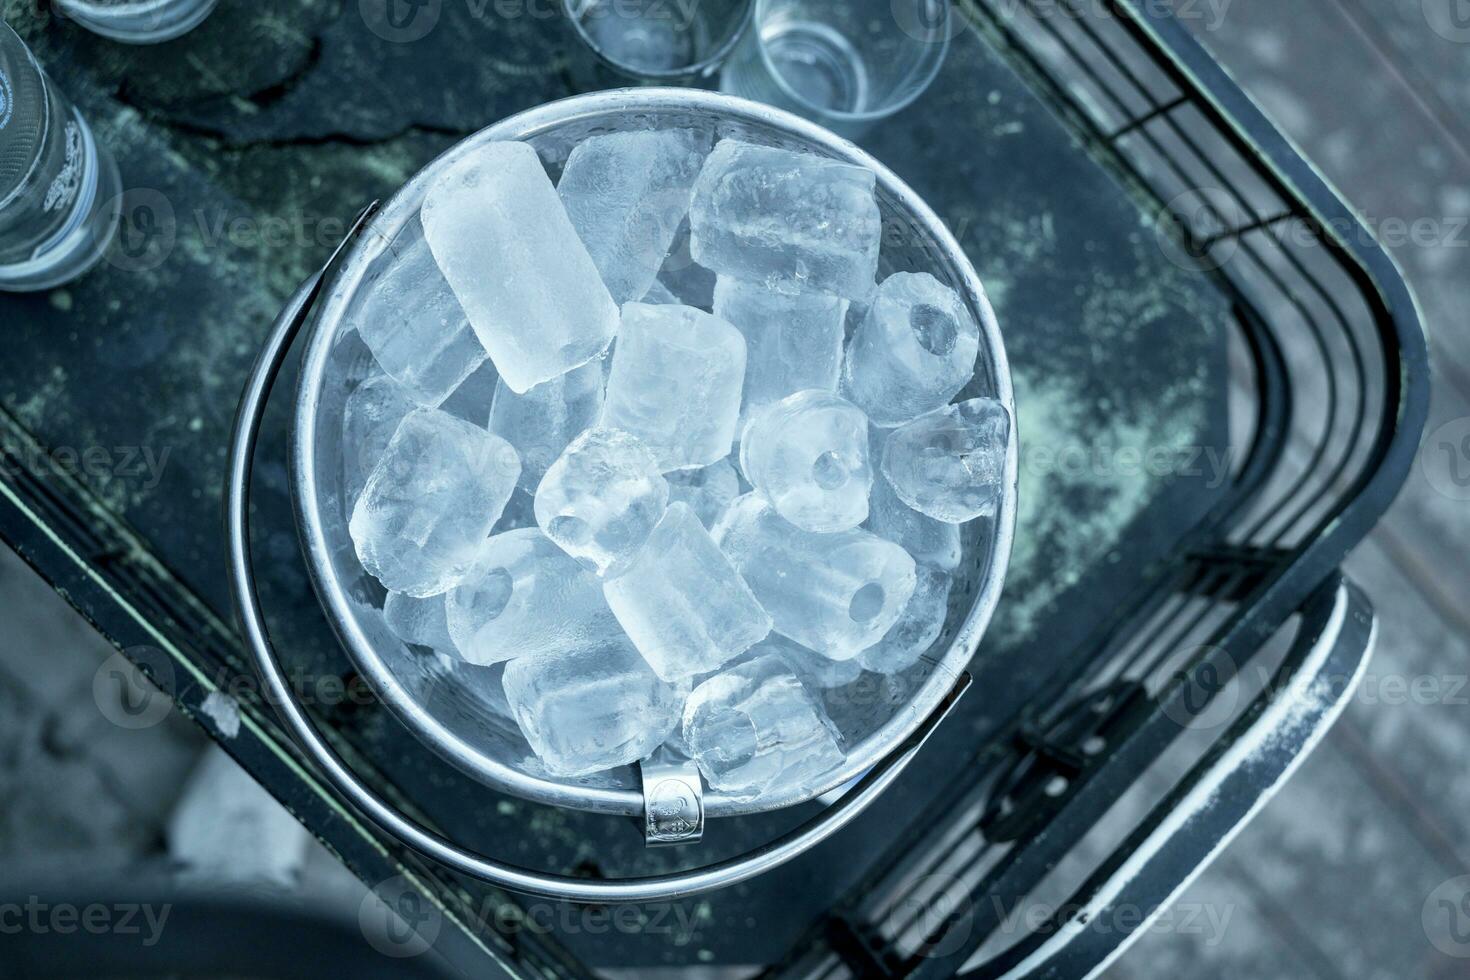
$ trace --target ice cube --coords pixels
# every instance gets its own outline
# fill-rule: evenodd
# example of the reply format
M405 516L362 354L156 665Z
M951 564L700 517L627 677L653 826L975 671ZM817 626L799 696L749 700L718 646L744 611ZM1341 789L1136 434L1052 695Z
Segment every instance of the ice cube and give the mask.
M439 406L486 358L486 352L436 264L426 241L416 237L373 284L362 307L352 319L360 335L382 368L419 403L432 407Z
M760 494L751 493L736 499L715 530L716 540L771 618L775 631L834 660L850 659L882 637L897 619L915 588L915 563L901 547L858 529L832 533L815 533L802 530L783 520Z
M884 674L896 673L916 663L929 649L941 632L947 615L952 579L948 573L934 566L920 565L917 571L917 584L914 592L898 620L878 643L864 650L858 659L865 669Z
M900 545L918 562L930 564L951 572L958 567L962 556L961 534L958 525L941 522L916 511L900 500L881 471L881 459L889 430L873 426L871 430L870 457L875 470L869 501L869 515L865 527L880 537Z
M389 592L384 602L383 613L387 625L394 634L407 643L425 646L439 651L452 653L455 649L447 628L444 595L438 595L419 598L395 592Z
M342 442L345 498L348 506L355 502L373 469L382 457L401 421L418 406L397 383L383 373L373 373L349 393L344 406Z
M700 469L675 471L667 475L670 503L681 501L689 505L706 529L712 529L729 505L740 492L739 479L734 467L727 458Z
M600 424L623 430L640 439L652 451L662 471L707 466L728 455L735 436L746 360L745 342L733 325L691 307L630 303L623 307L621 330L615 347Z
M829 532L855 528L867 518L869 493L873 475L869 460L868 422L862 411L844 399L826 390L805 390L760 409L747 424L741 437L740 466L747 479L770 500L780 516L806 531Z
M677 229L688 210L693 186L707 148L691 130L629 131L589 137L575 146L569 155L557 188L570 220L595 263L612 298L619 304L642 299L653 283Z
M881 469L898 497L917 511L941 522L958 524L983 515L993 515L1002 493L1010 429L1010 415L999 401L988 398L975 398L933 411L900 427L887 437Z
M692 757L712 787L749 799L777 789L817 789L822 776L840 766L844 760L840 736L822 709L782 658L768 655L718 673L695 688L684 705L682 720L683 736Z
M573 438L594 424L601 409L604 382L601 358L596 359L535 386L523 393L517 393L502 381L497 384L489 414L489 430L510 442L517 449L522 463L520 486L534 493L547 469L561 454Z
M836 390L842 361L845 317L849 306L848 300L816 293L788 295L726 276L719 276L713 297L713 313L735 326L746 339L747 357L740 425L742 429L755 412L766 405L804 389Z
M747 660L769 655L781 658L810 690L837 688L850 683L860 676L863 668L859 657L843 660L833 660L777 633L773 633L746 653Z
M668 510L625 572L605 582L603 593L625 632L658 675L669 682L714 670L769 634L771 620L687 504L675 503Z
M844 371L845 392L878 426L891 427L943 406L972 380L979 346L978 327L959 295L927 273L895 273L883 281L849 344Z
M793 292L813 291L862 300L873 290L881 237L881 219L874 193L875 175L865 168L810 154L723 139L709 155L697 181L690 211L692 258L719 273Z
M514 659L504 667L504 692L523 733L537 755L554 775L581 776L634 762L652 753L678 724L682 698L680 691L659 679L626 640L618 637L599 646L546 651Z
M436 409L418 409L403 419L354 507L348 527L362 566L388 589L418 598L452 589L471 569L485 538L502 513L521 469L514 449L499 436Z
M502 379L514 390L522 393L595 357L607 347L617 330L618 311L534 150L525 143L497 142L475 147L455 161L429 187L420 213L424 232L435 259Z
M533 527L498 534L488 539L471 574L447 595L444 603L449 634L465 661L482 666L547 651L600 646L621 634L595 577Z
M605 575L616 570L628 562L643 544L664 513L670 491L650 450L634 437L618 429L596 427L579 434L548 469L535 494L535 516L542 531L565 552Z

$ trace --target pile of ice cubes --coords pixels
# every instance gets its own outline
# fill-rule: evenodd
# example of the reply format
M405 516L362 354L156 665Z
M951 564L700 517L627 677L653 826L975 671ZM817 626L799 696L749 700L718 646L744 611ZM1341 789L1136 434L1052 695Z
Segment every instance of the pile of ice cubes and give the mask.
M996 510L1011 423L1001 403L981 397L950 404L975 373L980 331L961 295L928 273L894 273L876 284L882 230L872 171L819 156L725 138L713 147L689 130L651 130L590 136L572 149L555 185L534 148L521 142L488 143L458 156L426 191L420 226L376 284L354 323L380 368L348 396L343 437L351 537L362 565L388 590L384 620L401 639L456 658L463 678L517 726L549 774L574 777L629 764L663 749L693 759L711 786L738 796L817 788L844 760L843 736L824 709L823 693L868 671L891 675L915 665L941 633L961 549L959 524Z

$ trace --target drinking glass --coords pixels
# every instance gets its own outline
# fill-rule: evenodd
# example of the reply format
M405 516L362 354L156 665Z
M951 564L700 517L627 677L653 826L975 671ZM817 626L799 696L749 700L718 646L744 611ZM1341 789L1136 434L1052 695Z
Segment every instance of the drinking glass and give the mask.
M750 19L753 0L563 0L564 11L580 39L605 63L629 79L656 84L696 80L714 75L737 45Z
M43 290L80 276L101 258L117 228L116 211L122 190L117 168L106 148L98 145L87 122L51 82L17 34L0 21L0 290Z
M858 135L874 122L895 113L912 103L932 82L944 60L956 20L952 17L949 0L755 0L753 27L722 73L720 90L794 111L843 135Z
M118 42L134 44L150 44L174 39L199 25L215 8L218 0L54 0L63 14L88 30Z

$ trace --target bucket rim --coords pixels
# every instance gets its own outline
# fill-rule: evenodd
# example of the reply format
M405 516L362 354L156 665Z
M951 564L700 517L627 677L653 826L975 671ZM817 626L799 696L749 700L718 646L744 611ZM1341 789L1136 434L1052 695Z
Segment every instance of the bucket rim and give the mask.
M386 231L402 227L435 175L492 141L527 141L557 128L602 117L703 112L724 120L772 129L818 148L829 156L867 168L875 174L878 186L944 253L962 280L955 283L975 317L982 339L977 371L987 373L991 393L1009 412L1011 428L1000 497L974 601L949 646L907 704L865 738L848 748L846 763L811 790L788 789L749 800L706 787L704 801L708 817L743 815L782 809L804 803L855 780L908 738L944 698L973 656L998 604L1011 553L1017 509L1019 457L1014 395L1008 361L996 318L974 266L942 221L906 183L866 151L821 126L780 109L717 92L678 88L615 89L569 97L515 114L464 138L424 165L383 203L327 274L307 332L291 426L291 495L309 576L321 606L350 660L394 716L431 750L484 785L533 802L594 812L640 816L645 806L634 777L623 787L606 787L526 773L473 747L417 703L377 653L357 622L346 591L333 572L316 475L317 420L331 353L350 301L373 259L394 247Z

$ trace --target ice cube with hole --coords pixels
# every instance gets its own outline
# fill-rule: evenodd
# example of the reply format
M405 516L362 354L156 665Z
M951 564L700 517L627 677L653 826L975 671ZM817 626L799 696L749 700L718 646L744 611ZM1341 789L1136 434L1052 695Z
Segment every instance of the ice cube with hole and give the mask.
M718 526L714 537L771 618L774 630L834 660L850 659L881 639L898 618L916 586L915 562L901 547L859 529L830 533L807 532L785 521L762 495L754 493L737 498Z

